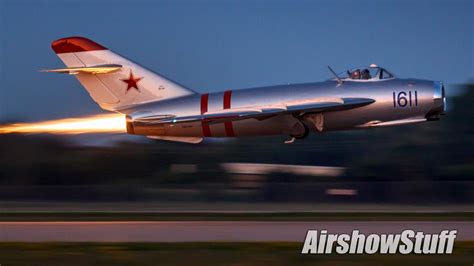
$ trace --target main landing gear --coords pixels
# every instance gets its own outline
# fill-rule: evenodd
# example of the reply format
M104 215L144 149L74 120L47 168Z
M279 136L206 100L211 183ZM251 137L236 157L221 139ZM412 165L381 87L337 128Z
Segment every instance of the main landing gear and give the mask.
M309 129L307 125L305 124L308 124L313 125L317 132L323 132L324 128L324 117L323 113L313 113L311 114L307 114L302 117L302 120L305 122L300 121L294 125L293 130L293 132L298 132L298 134L290 134L288 139L283 143L288 144L294 143L293 142L297 139L303 139L307 137L309 133Z
M283 143L288 144L294 143L293 142L297 139L303 139L307 137L309 133L309 129L308 126L303 123L299 123L302 128L302 133L298 134L299 135L290 134L288 139Z

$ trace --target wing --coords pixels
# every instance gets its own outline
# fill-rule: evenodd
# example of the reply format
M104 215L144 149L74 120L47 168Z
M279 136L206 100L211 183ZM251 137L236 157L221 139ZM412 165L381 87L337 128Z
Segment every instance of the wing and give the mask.
M203 140L203 138L197 137L182 137L164 136L146 136L151 139L152 139L168 141L180 142L193 144L197 144L202 142Z
M293 114L296 116L301 116L308 113L322 112L342 110L346 110L363 106L373 103L375 100L367 98L320 98L316 99L307 99L302 101L292 102L288 102L283 105L273 105L248 108L235 108L227 109L215 112L208 112L201 115L185 116L162 115L156 116L153 115L139 118L134 121L151 124L171 124L193 122L204 121L212 124L217 123L221 123L229 121L236 121L246 119L257 119L261 120L278 115L287 114Z

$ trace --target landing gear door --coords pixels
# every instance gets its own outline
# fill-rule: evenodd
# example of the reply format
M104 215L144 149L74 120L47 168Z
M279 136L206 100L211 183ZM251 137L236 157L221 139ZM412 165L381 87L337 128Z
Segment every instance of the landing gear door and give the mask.
M317 113L315 114L308 114L304 116L304 120L308 122L313 125L318 132L323 132L324 128L324 114L322 113Z

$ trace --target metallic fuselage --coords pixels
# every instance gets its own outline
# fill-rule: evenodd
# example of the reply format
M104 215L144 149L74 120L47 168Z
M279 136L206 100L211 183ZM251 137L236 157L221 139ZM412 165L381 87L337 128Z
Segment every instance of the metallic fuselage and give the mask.
M315 132L356 129L394 121L414 121L425 121L430 113L437 108L444 109L444 90L439 83L431 81L415 79L389 79L375 82L347 81L341 84L331 80L324 82L273 86L212 93L202 95L197 94L156 102L148 103L121 111L128 115L129 124L128 129L129 133L141 135L154 136L202 137L223 137L269 135L303 135L305 129ZM229 108L250 108L255 106L283 104L290 101L297 101L316 97L322 97L349 98L354 97L375 99L375 102L365 106L348 110L324 112L324 127L320 131L305 118L304 114L298 117L291 114L280 115L261 120L249 119L225 123L207 124L203 122L195 122L166 125L142 124L133 121L141 116L158 115L168 115L189 116L203 113L203 111L217 111Z

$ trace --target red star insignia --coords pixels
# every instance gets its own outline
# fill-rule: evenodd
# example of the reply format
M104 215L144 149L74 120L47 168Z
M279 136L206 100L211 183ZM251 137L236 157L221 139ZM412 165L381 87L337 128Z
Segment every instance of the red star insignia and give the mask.
M125 93L126 93L131 89L133 88L136 89L139 93L140 91L137 84L139 81L143 79L143 77L135 77L132 72L133 71L130 71L130 75L128 79L122 79L120 80L126 83L127 83L127 88Z

